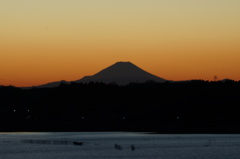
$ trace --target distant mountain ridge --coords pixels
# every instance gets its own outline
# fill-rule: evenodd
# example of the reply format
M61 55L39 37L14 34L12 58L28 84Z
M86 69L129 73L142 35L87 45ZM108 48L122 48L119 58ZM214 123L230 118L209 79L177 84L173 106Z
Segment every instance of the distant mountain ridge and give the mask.
M40 88L46 88L57 87L61 85L62 84L68 84L72 82L68 82L64 80L59 81L53 82L38 86L34 86Z
M91 76L86 76L78 80L69 82L62 80L63 81L58 81L45 84L44 85L36 86L34 87L41 88L53 87L57 87L61 84L68 84L72 82L81 83L97 82L110 83L115 83L119 85L125 85L133 82L136 83L143 83L149 81L159 82L163 82L170 81L154 75L142 69L130 62L124 62L120 61L106 68Z

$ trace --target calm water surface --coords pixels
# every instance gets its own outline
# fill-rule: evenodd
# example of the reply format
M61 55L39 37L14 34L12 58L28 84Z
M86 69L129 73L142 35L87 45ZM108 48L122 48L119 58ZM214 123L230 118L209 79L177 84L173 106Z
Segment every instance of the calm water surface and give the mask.
M150 158L163 159L207 159L212 158L221 159L240 159L240 134L221 134L223 135L210 134L153 134L129 132L53 132L37 132L31 133L23 132L21 133L0 133L0 159L41 159L45 158L50 159L56 158L61 159L75 159L79 158L84 159L100 159L115 158L113 159L123 158L152 159Z

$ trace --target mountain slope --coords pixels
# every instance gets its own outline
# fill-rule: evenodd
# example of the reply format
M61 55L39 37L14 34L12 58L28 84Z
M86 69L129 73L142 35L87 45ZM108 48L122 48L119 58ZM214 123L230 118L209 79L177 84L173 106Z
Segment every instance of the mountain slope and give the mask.
M164 79L156 76L147 72L130 62L118 62L106 68L92 76L86 76L80 80L74 81L78 83L81 82L85 83L90 82L96 82L113 83L113 82L120 85L129 84L127 83L135 82L142 83L150 80L152 81L159 82L163 82L168 81Z
M97 82L110 83L115 83L121 85L123 85L128 84L132 82L143 83L147 81L164 82L169 81L162 78L156 76L147 72L130 62L118 62L104 69L97 73L92 76L86 76L79 80L73 81L63 81L65 80L53 82L42 85L36 86L34 87L40 88L44 88L57 87L61 84L68 84L72 82L81 83ZM27 89L33 87L23 87Z

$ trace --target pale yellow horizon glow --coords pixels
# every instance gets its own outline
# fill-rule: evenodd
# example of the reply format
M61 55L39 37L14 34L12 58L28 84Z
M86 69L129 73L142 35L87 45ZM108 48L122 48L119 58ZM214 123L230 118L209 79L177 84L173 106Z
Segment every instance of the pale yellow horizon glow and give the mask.
M203 0L199 1L185 0L74 0L0 0L0 85L30 86L42 84L55 81L64 80L70 81L79 79L87 75L91 75L112 64L118 61L130 61L147 71L160 77L171 80L184 80L197 79L212 80L216 74L220 79L229 78L235 80L240 80L240 0Z

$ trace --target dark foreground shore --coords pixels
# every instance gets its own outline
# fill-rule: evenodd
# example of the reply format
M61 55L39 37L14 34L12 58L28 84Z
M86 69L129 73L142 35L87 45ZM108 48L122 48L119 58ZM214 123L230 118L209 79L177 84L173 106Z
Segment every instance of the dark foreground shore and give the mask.
M167 133L240 133L240 117L239 112L240 100L240 82L233 81L229 80L212 82L197 80L195 81L158 83L151 81L144 83L132 83L127 85L121 86L115 84L93 83L81 84L77 83L63 84L55 88L37 88L25 89L13 87L0 87L0 131L137 131Z

